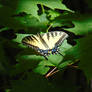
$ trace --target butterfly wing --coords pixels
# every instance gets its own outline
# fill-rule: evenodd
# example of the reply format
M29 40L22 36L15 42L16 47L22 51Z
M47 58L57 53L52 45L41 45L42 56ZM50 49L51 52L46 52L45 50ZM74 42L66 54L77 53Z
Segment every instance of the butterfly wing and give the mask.
M52 32L49 32L44 34L43 37L44 38L46 43L48 44L50 50L51 49L52 49L56 46L62 45L61 44L68 36L68 34L64 32L56 31Z
M22 43L31 47L39 48L45 50L50 48L48 46L42 37L42 35L38 34L36 35L34 35L25 37L22 39Z
M25 37L24 39L23 37L22 43L23 43L29 46L39 48L43 50L47 50L52 49L56 46L59 46L64 40L65 39L69 36L64 32L56 31L52 32L49 32L47 33L34 35Z

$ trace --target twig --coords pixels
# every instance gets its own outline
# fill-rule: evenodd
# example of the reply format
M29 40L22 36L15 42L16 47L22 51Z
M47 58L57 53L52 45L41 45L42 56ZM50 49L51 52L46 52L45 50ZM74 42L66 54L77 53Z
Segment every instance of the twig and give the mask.
M45 77L48 78L50 76L54 74L54 72L57 68L58 67L54 67L48 74L47 73Z

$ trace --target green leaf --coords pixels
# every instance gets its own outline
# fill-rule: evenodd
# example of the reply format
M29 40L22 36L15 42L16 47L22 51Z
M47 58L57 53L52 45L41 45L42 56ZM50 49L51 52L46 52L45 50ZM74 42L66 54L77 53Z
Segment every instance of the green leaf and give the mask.
M75 62L80 59L80 53L81 55L79 47L79 42L77 40L77 44L66 51L65 50L66 55L63 61L63 62L66 61L71 60L69 61Z
M48 10L47 12L48 14L48 18L49 16L51 21L52 20L61 15L60 14L60 13L53 10Z
M38 67L34 69L34 72L38 73L42 75L46 74L50 68L45 66L39 66L41 65L37 66Z
M39 20L35 17L30 14L26 14L26 12L24 16L20 16L13 13L15 11L13 9L7 6L4 6L0 8L1 15L0 16L0 21L1 19L0 25L2 25L8 28L11 28L17 31L18 29L22 29L27 30L32 32L36 32L34 33L41 31L39 30L43 31L46 30L48 22L48 18L47 20L46 15L45 13L39 16L39 19L41 20Z
M65 26L69 28L74 27L73 23L72 22L74 19L76 15L75 13L72 13L68 11L64 11L63 13L59 13L59 12L54 11L53 10L54 14L52 12L48 14L50 21L51 19L52 27L60 27ZM52 13L52 14L51 15L51 13Z
M0 44L0 73L2 74L6 73L9 65L9 64L5 62L10 61L7 59L9 58L5 56L5 52L3 48L2 44ZM5 68L5 66L6 66L6 67Z
M26 55L18 54L16 57L17 64L15 65L14 65L13 69L14 67L13 71L12 69L10 75L13 76L17 75L24 72L25 73L27 73L28 70L33 70L36 66L37 68L37 64L38 64L40 60L42 60L39 56L39 59L37 56L37 59L35 54L35 56L33 55ZM29 49L29 51L30 51L30 50ZM24 52L24 54L25 54L25 53ZM34 59L34 57L35 57L35 58Z
M24 37L31 35L32 34L17 34L16 33L17 37L16 39L13 39L13 41L23 44L21 42Z
M85 74L89 81L92 77L92 70L91 72L92 68L92 43L91 45L92 35L90 34L88 35L84 38L78 41L80 42L79 46L79 49L81 53L80 54L80 64L79 65L80 69L82 69L83 70Z
M8 30L10 28L6 27L4 27L0 29L0 33L1 32L5 30Z
M66 62L70 60L71 61L70 64L73 63L71 64L75 63L75 62L80 60L79 67L80 69L84 71L85 74L89 81L92 77L92 70L91 72L92 68L91 70L92 66L90 65L92 65L91 61L92 57L91 59L92 55L91 57L92 50L91 47L92 49L92 45L90 44L92 39L92 35L91 34L87 35L85 37L78 40L77 41L77 45L76 45L65 52L66 54L65 58L63 60L60 65L62 67L64 66L61 64L65 63L65 64L69 62Z
M62 63L58 65L58 67L60 70L64 68L70 64L72 64L72 60L67 60L69 61L60 62Z
M10 92L11 90L10 89L6 89L5 92Z
M76 27L67 29L69 31L74 33L78 35L89 34L87 33L92 32L92 25L91 27L92 23L92 16L91 16L87 14L88 15L78 15L73 19L72 20L72 21L75 26Z
M32 15L38 18L39 18L38 14L37 13L38 9L37 4L45 5L46 6L52 9L54 9L58 8L59 9L71 11L71 10L66 7L62 2L64 0L59 0L55 1L51 0L21 0L18 2L18 6L16 10L18 12L27 12L29 15L31 12ZM34 8L33 9L33 7L34 7Z
M6 0L4 4L1 0L2 6L1 8L0 6L0 11L1 13L0 18L1 22L2 20L1 25L3 25L10 28L17 30L20 29L29 30L32 32L34 32L34 30L39 32L39 30L43 31L47 29L47 25L49 21L48 20L46 17L45 11L40 17L38 14L38 9L37 4L45 5L46 6L54 10L54 9L58 8L56 9L62 9L71 11L67 8L66 8L64 4L63 5L61 0L54 1L52 0L48 1L50 0L43 0L45 1L41 0L17 0L19 1L14 0L13 2L8 2L11 0L7 0L7 2ZM20 13L25 13L24 17L23 15L19 16ZM31 26L31 30L30 29ZM14 16L15 15L17 16ZM37 27L39 28L36 28Z
M31 14L39 19L39 17L37 13L38 9L36 1L37 2L36 0L35 1L33 0L19 0L18 5L16 6L18 6L16 10L16 13L22 12L26 12L27 14Z

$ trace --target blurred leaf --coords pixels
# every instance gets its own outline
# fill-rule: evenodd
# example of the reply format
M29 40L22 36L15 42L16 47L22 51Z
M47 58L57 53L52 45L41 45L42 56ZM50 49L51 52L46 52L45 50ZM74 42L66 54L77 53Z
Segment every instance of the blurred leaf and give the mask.
M34 29L37 33L37 29L39 33L39 30L43 30L42 31L47 28L47 25L48 21L46 17L46 14L43 14L39 16L40 21L35 17L29 14L27 14L24 16L18 16L20 15L13 16L14 14L13 15L13 10L9 7L2 7L1 9L0 7L0 12L2 12L0 16L0 21L1 19L0 25L1 25L11 28L15 30L22 29L27 30L33 32L31 31L35 32L33 31ZM37 26L38 28L39 29L36 28Z
M77 44L66 51L65 50L66 55L63 61L62 62L70 60L70 61L75 62L75 61L80 59L80 53L81 55L79 47L79 42L77 40Z
M62 3L63 0L62 1L60 0L55 1L51 0L52 1L46 0L34 0L36 1L32 0L13 0L13 2L8 2L11 0L7 0L4 2L1 0L2 7L0 7L0 11L1 13L0 18L1 22L0 25L4 25L5 26L16 30L17 31L18 29L31 30L29 31L34 32L33 30L37 31L37 29L39 33L39 30L43 31L47 29L47 25L49 21L48 20L46 17L45 11L42 15L39 16L38 14L38 10L39 10L37 6L37 4L45 5L46 6L52 9L57 9L55 8L67 10L72 11L70 10L63 4ZM21 14L26 13L23 15ZM38 29L36 28L37 26L38 28ZM16 15L18 16L13 16ZM52 15L53 17L53 14ZM19 16L20 15L22 16Z
M1 15L0 16L0 21L1 19L0 25L7 26L5 27L11 28L15 30L22 29L26 30L30 30L32 33L32 31L35 32L33 30L37 31L37 29L39 33L39 29L40 30L44 31L44 28L46 31L48 21L46 17L46 14L45 13L39 16L40 21L35 17L30 14L25 14L24 16L20 16L15 14L17 16L13 16L14 14L14 12L12 8L5 6L4 6L0 8ZM36 28L37 27L39 28Z
M46 13L44 13L40 15L40 20L41 24L39 25L44 25L42 24L47 25L49 21L48 20L46 16Z
M76 13L72 13L68 11L63 11L65 12L60 13L56 11L52 11L54 12L54 16L52 12L51 12L47 15L49 15L49 20L50 18L52 25L53 23L52 27L62 27L69 28L74 27L74 24L72 22L75 18L77 16Z
M92 25L91 27L92 23L92 17L89 15L76 15L78 16L74 18L76 19L72 19L73 24L74 22L75 27L73 28L66 29L69 31L74 33L78 35L89 34L87 33L92 32Z
M27 14L31 14L39 19L39 17L37 13L38 9L37 4L36 2L38 1L30 0L19 0L18 3L16 11L16 13L22 12L26 12Z
M64 21L60 20L56 20L51 23L53 24L52 27L61 27L70 28L74 27L73 23L70 21Z
M81 53L80 54L80 64L79 65L80 69L82 69L87 77L89 81L92 77L92 70L91 72L92 68L92 46L91 42L92 38L92 34L90 34L88 35L84 38L80 40L79 41L79 48Z
M6 27L4 27L0 29L0 33L1 32L5 30L8 30L10 28Z
M0 45L0 73L5 73L6 71L5 65L3 64L9 64L4 62L6 62L9 61L5 58L8 58L4 56L5 53L3 48L1 44Z
M27 27L43 27L47 26L48 20L46 17L46 14L44 13L40 15L39 18L41 20L39 20L35 17L31 15L28 14L22 17L17 16L13 17L22 24Z
M72 10L70 10L61 2L64 0L59 0L55 1L51 0L34 0L36 1L30 0L21 0L18 2L18 6L16 11L19 12L27 12L29 15L31 12L32 15L38 18L39 18L37 13L38 9L37 4L45 5L46 6L52 9L58 8L59 9L71 11ZM33 7L34 7L34 8L33 9Z
M16 29L21 28L23 28L22 24L15 20L12 16L14 13L13 9L9 7L5 6L4 6L0 8L0 13L1 11L0 17L0 21L1 19L0 25L6 26L7 27Z
M1 39L1 37L0 38L1 40L0 45L0 73L3 74L8 74L11 68L10 62L10 58L6 55L6 49L5 51L3 44L4 46L4 42L8 42L4 39Z
M17 14L21 12L26 12L28 14L32 14L32 16L34 16L38 19L39 19L38 12L39 8L38 10L37 4L45 5L46 6L52 9L54 9L58 8L59 9L71 11L71 10L66 7L62 2L64 0L59 0L55 1L51 0L34 0L36 1L32 0L13 0L13 2L9 1L11 0L6 0L4 3L3 0L0 1L0 2L2 5L2 7L0 8L5 7L10 9L10 11L8 11L8 13L7 14L11 13L11 15L15 13L16 14L17 12ZM6 13L7 11L4 9L1 10L5 10L3 11L2 12L2 13ZM6 15L2 14L5 16L6 16ZM8 17L9 19L9 16Z
M60 14L60 13L53 10L48 10L47 12L48 14L48 18L49 16L51 21L52 20L61 15Z
M31 73L28 75L28 79L24 80L14 81L12 81L13 89L11 89L11 92L18 92L23 91L21 92L29 91L36 92L37 91L41 92L49 90L50 91L51 89L52 91L55 86L53 88L52 84L49 84L47 80L44 78L40 76L33 73ZM54 89L55 91L56 92L56 89ZM39 83L40 83L40 84L39 85Z
M46 74L50 68L45 66L39 66L41 65L37 66L38 67L34 69L34 72L38 73L42 75Z
M22 54L16 56L16 58L17 64L15 65L13 70L11 70L11 76L17 75L17 74L25 72L23 73L25 73L29 70L31 70L31 71L36 67L40 60L42 60L39 56L39 60L38 57L36 59L36 55L20 55ZM35 58L34 59L34 57L35 57Z
M92 48L91 50L92 46L90 43L92 39L92 35L90 33L89 35L85 35L87 36L81 39L77 40L77 45L71 48L65 52L66 54L65 58L63 60L60 65L62 68L63 65L61 64L66 63L64 64L68 63L67 60L70 60L71 61L70 64L79 60L80 60L79 67L82 71L83 70L89 81L92 77L91 66L91 56Z
M37 75L36 74L31 72L30 75L28 72L28 78L25 80L18 80L12 81L12 87L11 92L23 92L28 91L37 92L35 91L43 92L47 92L48 91L49 92L54 91L52 92L57 92L58 89L58 92L62 91L65 92L76 92L77 88L75 85L74 86L72 82L69 83L68 81L68 83L64 81L60 80L59 81L54 79L54 83L49 81L45 78L41 76ZM67 88L67 89L64 88L68 87ZM70 84L72 85L69 85Z
M60 62L62 63L58 65L58 67L60 70L64 68L73 62L71 61L73 60L67 60L69 61Z
M48 60L44 60L42 61L37 65L40 66L56 66L54 65L50 62L48 61L50 60L46 61Z
M17 34L16 33L17 37L16 39L13 39L13 41L23 44L21 42L24 37L31 35L32 34Z

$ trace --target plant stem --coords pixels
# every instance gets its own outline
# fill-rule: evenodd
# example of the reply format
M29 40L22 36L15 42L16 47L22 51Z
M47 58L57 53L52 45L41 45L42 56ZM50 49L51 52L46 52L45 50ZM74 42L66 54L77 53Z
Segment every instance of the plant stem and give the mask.
M41 3L42 13L46 12L45 11L43 5Z

